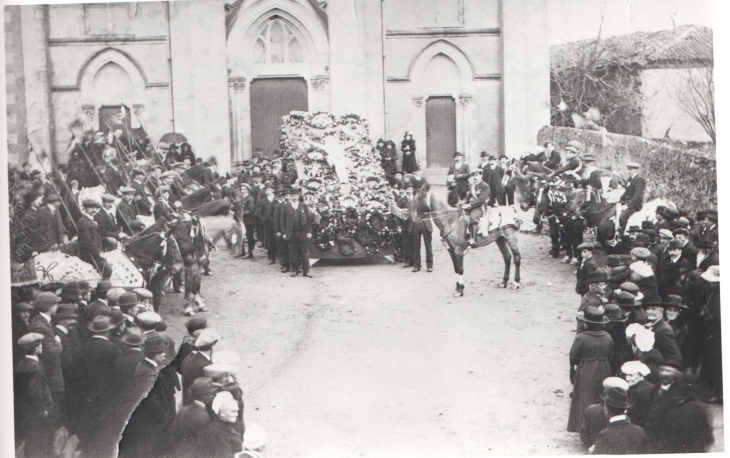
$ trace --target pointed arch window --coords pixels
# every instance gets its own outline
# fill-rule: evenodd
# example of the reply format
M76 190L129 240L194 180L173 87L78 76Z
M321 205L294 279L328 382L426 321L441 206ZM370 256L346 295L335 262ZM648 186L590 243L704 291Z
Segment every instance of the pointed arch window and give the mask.
M253 51L253 59L255 63L300 63L304 61L304 50L301 41L291 29L282 21L278 19L271 19L262 29L254 44Z

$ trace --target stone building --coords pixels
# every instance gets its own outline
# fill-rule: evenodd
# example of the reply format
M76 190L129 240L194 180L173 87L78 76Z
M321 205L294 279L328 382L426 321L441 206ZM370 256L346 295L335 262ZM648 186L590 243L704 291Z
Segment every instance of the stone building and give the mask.
M72 135L68 125L78 118L94 130L105 130L104 117L124 110L131 128L143 125L154 142L171 130L185 134L200 156L215 156L222 167L251 156L257 149L269 156L277 146L281 116L293 110L326 111L357 114L368 119L372 138L393 139L399 147L404 131L412 132L417 142L417 155L428 174L443 174L456 150L464 152L469 163L476 163L480 150L517 156L533 141L540 127L549 123L549 48L547 44L546 0L298 0L198 0L194 1L5 6L9 146L11 163L20 163L28 156L28 141L62 164Z

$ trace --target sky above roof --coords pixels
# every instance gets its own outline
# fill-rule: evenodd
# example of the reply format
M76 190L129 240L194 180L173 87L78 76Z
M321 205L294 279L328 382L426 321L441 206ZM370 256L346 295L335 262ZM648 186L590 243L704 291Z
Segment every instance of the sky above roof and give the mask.
M584 39L596 38L600 29L603 37L629 34L640 31L656 31L670 29L676 26L691 24L713 28L713 0L548 0L549 38L551 46Z

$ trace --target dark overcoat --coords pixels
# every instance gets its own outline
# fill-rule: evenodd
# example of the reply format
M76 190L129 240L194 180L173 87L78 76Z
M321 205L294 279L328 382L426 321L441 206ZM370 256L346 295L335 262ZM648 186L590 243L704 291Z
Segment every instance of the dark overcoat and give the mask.
M567 431L572 432L580 432L583 415L590 405L599 403L603 390L602 382L605 378L611 376L611 371L609 360L613 353L613 342L609 334L603 330L587 330L577 335L570 351L570 360L571 368L576 366L573 386L573 390Z

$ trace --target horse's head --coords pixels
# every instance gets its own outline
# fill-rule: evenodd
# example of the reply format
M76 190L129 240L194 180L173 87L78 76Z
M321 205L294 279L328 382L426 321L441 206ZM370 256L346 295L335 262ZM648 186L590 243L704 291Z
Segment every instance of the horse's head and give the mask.
M163 252L163 263L171 268L173 275L178 274L184 267L184 261L177 241L173 234L171 229L169 229L163 233L163 243L165 244Z
M566 195L569 203L568 208L569 213L573 214L577 214L582 211L585 204L589 201L588 194L591 190L581 187L579 187L574 189Z

